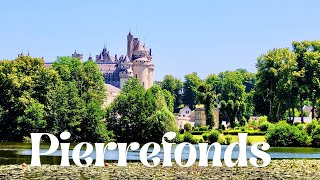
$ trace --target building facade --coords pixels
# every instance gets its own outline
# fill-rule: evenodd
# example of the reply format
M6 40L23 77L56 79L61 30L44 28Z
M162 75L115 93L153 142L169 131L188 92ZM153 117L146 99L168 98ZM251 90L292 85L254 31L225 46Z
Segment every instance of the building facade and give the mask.
M196 106L195 110L192 111L189 107L190 106L186 106L179 110L178 116L177 114L176 119L177 126L181 129L183 129L185 124L188 123L193 127L206 126L206 122L205 109L202 107L200 107ZM219 110L218 108L214 108L213 110L214 116L214 128L217 129L219 128Z
M149 49L137 38L133 37L130 31L127 37L127 50L126 55L122 55L118 56L116 53L114 56L111 55L106 47L103 48L100 54L96 55L95 60L97 64L103 75L106 84L109 84L121 89L127 80L133 77L137 78L140 82L146 89L150 88L153 84L154 79L153 75L154 71L154 66L152 62L152 56L151 49ZM79 54L75 51L71 56L83 60L83 54ZM89 60L94 60L90 55ZM45 64L46 67L50 66L50 64Z

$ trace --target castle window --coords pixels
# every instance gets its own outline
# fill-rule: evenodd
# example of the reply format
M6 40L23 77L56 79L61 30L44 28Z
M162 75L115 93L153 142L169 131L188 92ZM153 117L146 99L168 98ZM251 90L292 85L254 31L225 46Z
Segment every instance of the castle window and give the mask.
M137 74L135 76L137 79Z

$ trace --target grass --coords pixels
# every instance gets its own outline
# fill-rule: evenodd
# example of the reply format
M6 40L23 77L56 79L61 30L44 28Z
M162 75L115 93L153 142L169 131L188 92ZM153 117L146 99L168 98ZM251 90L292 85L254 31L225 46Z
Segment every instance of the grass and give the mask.
M265 142L265 136L260 136L260 135L258 136L248 136L247 138L249 142L254 143L261 142ZM234 142L238 142L238 136L236 135L229 135L232 136L232 140L231 143ZM194 135L192 136L196 139L203 139L202 135ZM220 135L225 137L227 135Z

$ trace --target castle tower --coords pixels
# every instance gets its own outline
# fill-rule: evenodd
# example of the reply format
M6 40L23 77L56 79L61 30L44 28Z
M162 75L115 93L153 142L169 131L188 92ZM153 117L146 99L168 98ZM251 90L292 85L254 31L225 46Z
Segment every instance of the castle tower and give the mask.
M130 59L132 56L134 46L133 41L133 34L132 36L130 30L129 33L127 36L127 55Z

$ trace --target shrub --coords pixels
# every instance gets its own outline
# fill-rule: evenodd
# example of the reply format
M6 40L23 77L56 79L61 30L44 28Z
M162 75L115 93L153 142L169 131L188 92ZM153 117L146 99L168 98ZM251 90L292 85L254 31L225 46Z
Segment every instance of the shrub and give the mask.
M175 143L182 143L184 140L184 135L180 134L177 134L176 138L172 141Z
M217 142L221 144L221 145L225 145L226 144L226 140L225 139L223 136L220 136Z
M268 129L272 124L268 122L262 122L260 125L260 131L267 131Z
M195 127L194 129L193 127L193 131L199 131L199 127Z
M204 141L207 141L208 139L208 132L204 133L202 135Z
M299 130L299 128L282 121L281 121L270 128L269 127L266 136L266 141L272 146L278 147L281 146L301 146L310 145L310 139L307 132L304 130Z
M192 127L190 123L186 123L185 125L184 123L184 130L188 132L192 130Z
M192 134L188 132L187 131L184 135L184 139L183 137L184 142L188 142L192 144L197 144L198 143L198 139L194 138Z
M193 135L191 133L187 132L184 134L184 142L187 142L192 143L193 141Z
M318 127L318 121L314 119L314 120L311 121L313 122L307 123L306 124L305 128L308 134L311 135L312 131L316 128L317 125Z
M200 128L199 126L199 131L208 131L209 129L209 127L207 126L201 126Z
M213 143L218 141L220 134L220 132L216 130L211 130L208 134L208 139L209 143Z
M304 130L305 129L305 125L300 123L300 124L297 125L298 129L300 130Z
M225 135L225 141L226 145L227 145L231 144L232 138L232 136L231 135L227 135L226 137Z
M184 134L185 132L185 130L184 129L180 129L179 132L180 134Z
M320 125L317 125L314 129L311 134L312 140L312 144L315 146L319 147L320 145Z
M267 116L262 116L260 117L259 118L258 122L259 124L260 125L264 122L268 122Z
M240 129L243 133L246 129L246 127L242 126L241 128L240 126Z

